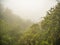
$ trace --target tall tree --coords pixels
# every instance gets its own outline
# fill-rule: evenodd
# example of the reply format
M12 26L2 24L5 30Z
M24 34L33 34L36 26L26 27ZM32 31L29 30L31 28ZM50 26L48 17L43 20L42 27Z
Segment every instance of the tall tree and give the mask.
M47 31L47 36L48 34L47 38L48 37L47 39L50 44L52 45L56 45L60 44L59 42L60 38L60 3L58 3L54 8L50 8L52 9L48 11L46 17L44 17L44 21L42 22L42 26L41 24L43 30Z

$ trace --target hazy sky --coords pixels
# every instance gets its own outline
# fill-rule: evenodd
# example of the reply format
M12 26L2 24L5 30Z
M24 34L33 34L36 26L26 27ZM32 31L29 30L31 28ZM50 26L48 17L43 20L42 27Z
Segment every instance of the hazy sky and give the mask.
M54 0L3 0L5 1L1 1L4 5L10 9L19 16L25 19L31 20L35 22L39 22L37 21L41 20L41 17L45 16L47 10L54 6L56 3L56 1Z

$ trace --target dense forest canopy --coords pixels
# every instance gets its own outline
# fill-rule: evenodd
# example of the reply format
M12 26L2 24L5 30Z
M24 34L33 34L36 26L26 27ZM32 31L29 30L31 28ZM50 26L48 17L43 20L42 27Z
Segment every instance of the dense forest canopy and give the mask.
M1 37L0 43L2 43L2 45L6 45L5 43L8 43L7 45L9 45L9 43L8 42L10 41L13 41L9 39L10 38L14 40L16 40L12 38L15 38L18 39L20 36L21 33L23 32L32 25L32 22L27 20L28 21L24 20L12 13L12 11L10 9L7 8L5 9L2 4L0 4L0 37ZM17 38L16 37L19 35L19 37ZM13 35L12 35L13 34ZM8 40L9 40L9 41ZM8 42L7 42L8 41ZM11 42L12 43L12 42Z
M49 11L48 9L46 16L43 18L45 19L40 22L35 24L36 23L32 24L34 23L30 21L25 21L25 20L17 16L8 8L4 8L4 7L1 3L0 6L0 45L60 45L60 3L59 1L55 7L50 9Z

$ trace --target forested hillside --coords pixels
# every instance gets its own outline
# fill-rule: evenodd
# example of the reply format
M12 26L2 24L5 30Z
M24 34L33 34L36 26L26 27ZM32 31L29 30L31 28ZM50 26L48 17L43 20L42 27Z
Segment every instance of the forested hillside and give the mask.
M20 45L60 45L60 3L58 3L55 7L50 9L47 13L46 18L45 16L43 21L42 19L42 22L37 24L33 24L23 36L24 37L20 39Z
M47 13L45 17L43 17L44 19L39 23L34 24L36 23L32 24L34 23L28 21L24 21L24 20L18 17L14 14L13 15L12 11L7 8L8 9L4 9L4 7L2 7L2 4L0 10L2 9L2 11L0 13L0 44L3 45L60 45L60 3L56 3L58 4L53 8L51 8L51 9L47 11Z
M6 8L5 9L1 3L0 5L0 44L5 45L10 45L8 44L13 45L13 44L16 45L13 43L16 43L19 39L23 32L32 25L32 22L27 20L23 20L23 19L17 16L13 13L12 12L10 9Z

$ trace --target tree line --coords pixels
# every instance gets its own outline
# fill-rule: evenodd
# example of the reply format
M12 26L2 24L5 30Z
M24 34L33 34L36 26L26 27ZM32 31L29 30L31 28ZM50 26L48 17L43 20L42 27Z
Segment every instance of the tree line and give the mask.
M58 4L53 8L52 8L49 10L48 10L46 15L42 21L38 23L34 24L33 23L28 21L24 21L24 20L19 18L16 16L14 16L16 15L12 13L10 9L7 8L6 10L1 4L0 11L0 44L3 45L60 45L60 3L56 3Z

